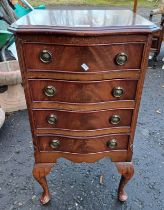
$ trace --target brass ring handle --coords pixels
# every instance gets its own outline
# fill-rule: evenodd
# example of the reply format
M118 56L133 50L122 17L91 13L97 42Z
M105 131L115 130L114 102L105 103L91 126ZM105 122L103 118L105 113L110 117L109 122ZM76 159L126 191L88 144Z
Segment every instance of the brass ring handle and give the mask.
M111 124L115 124L113 125L119 124L121 119L119 115L112 115L112 117L110 119Z
M41 62L46 63L50 63L52 60L52 53L47 50L42 50L40 53L39 57L41 61Z
M60 146L60 141L56 139L54 140L52 140L50 144L51 148L56 149Z
M121 87L114 87L112 91L112 95L117 98L121 97L124 93L124 89Z
M56 93L56 88L53 86L48 86L46 87L45 87L43 91L45 95L49 97L53 97Z
M128 58L128 55L126 53L120 52L122 53L117 54L115 60L117 65L123 65L127 62Z
M110 149L115 149L117 146L117 140L115 139L113 139L107 142L107 147L112 148Z
M47 118L47 122L52 125L56 124L57 123L57 119L56 115L52 114L50 114Z

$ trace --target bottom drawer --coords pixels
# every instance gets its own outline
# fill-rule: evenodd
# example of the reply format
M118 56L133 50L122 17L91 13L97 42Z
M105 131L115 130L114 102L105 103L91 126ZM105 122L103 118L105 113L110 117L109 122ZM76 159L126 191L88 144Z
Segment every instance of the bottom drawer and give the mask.
M127 135L107 135L105 136L98 137L80 138L75 138L56 136L39 136L38 138L38 142L39 148L41 152L54 151L62 152L79 153L84 154L101 152L113 150L127 150L129 136Z

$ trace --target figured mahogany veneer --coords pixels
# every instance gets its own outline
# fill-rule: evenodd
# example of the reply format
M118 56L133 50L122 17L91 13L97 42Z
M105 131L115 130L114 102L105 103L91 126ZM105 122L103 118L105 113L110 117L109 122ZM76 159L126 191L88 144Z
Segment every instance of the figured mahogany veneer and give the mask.
M124 126L128 126L130 127L133 110L125 110L127 109L119 110L107 110L84 112L65 111L59 110L37 110L37 109L33 111L33 115L35 120L35 124L36 128L44 128L42 129L49 128L67 129L72 130L91 130L104 128L113 127ZM113 115L119 115L120 117L120 122L116 125L111 123L110 120ZM55 115L58 121L54 124L49 124L48 122L48 118L51 114Z
M58 80L42 79L35 80L30 79L29 81L28 79L29 84L32 101L49 101L58 102L79 103L88 103L103 102L113 100L111 101L124 100L135 100L135 97L137 85L138 80L128 80L130 79L124 80L126 79L115 80L95 81L89 82L79 81L81 82L75 81ZM56 90L54 95L49 97L45 95L44 91L47 86L53 86ZM113 93L113 89L118 87L121 87L123 90L123 94L119 97L114 97ZM130 91L129 87L131 87ZM66 92L66 94L62 93Z
M118 190L118 197L120 201L125 201L127 198L124 188L133 175L134 169L132 162L133 145L135 130L144 80L152 37L152 33L158 30L157 26L134 13L127 10L43 10L39 11L35 10L29 14L20 19L10 27L10 30L16 34L16 40L17 48L30 121L34 147L35 164L33 170L33 175L43 188L43 193L41 197L41 203L44 204L50 200L50 195L47 184L46 177L50 172L53 165L59 157L63 157L67 159L78 163L83 162L94 162L102 158L107 157L116 163L118 171L122 176L120 182Z
M25 59L26 67L27 69L39 71L51 70L56 71L82 72L81 64L86 63L89 68L89 72L94 72L114 70L125 69L140 69L141 61L143 50L144 45L139 43L135 43L119 44L114 44L102 46L61 46L50 44L52 43L46 44L41 44L35 43L31 44L25 44L23 49L25 55L29 54L33 59ZM52 55L52 60L50 63L46 64L40 61L39 54L44 50L49 51ZM116 64L115 57L121 52L127 53L128 59L125 65L120 66ZM132 54L136 59L129 59ZM35 62L32 62L34 58Z
M39 150L42 151L57 151L74 153L78 153L83 154L92 153L103 152L113 150L127 150L128 146L128 142L129 136L127 135L108 135L104 136L98 137L93 137L85 138L87 137L81 138L73 138L57 136L39 136L38 138ZM52 148L51 146L51 142L54 140L58 140L59 142L59 146L55 148ZM111 148L109 144L111 140L115 140L117 145Z

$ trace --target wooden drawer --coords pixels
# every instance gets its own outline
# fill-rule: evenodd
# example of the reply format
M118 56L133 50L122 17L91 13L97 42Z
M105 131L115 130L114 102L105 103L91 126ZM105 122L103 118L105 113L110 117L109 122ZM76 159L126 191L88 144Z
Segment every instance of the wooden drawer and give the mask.
M43 79L45 80L40 79L34 80L28 80L29 84L32 101L53 101L58 102L81 103L87 103L104 102L112 100L112 101L117 100L134 100L135 98L137 84L138 80L117 80L97 81L85 82L68 81L64 81L48 79Z
M86 112L65 111L57 110L37 110L37 109L33 111L33 114L36 128L41 128L43 129L48 128L52 128L76 130L90 130L106 128L113 127L126 126L130 126L133 110L129 109L109 110L94 111ZM111 119L113 116L113 121L119 120L118 117L120 118L120 122L117 124L113 124L111 123Z
M131 69L140 69L143 50L144 44L140 43L136 43L114 44L110 45L90 46L67 46L61 45L39 44L37 43L31 44L28 43L23 46L25 55L31 55L25 57L26 68L29 70L42 71L46 71L50 70L57 71L82 72L91 72L107 71L112 70ZM116 56L121 53L128 55L127 61L124 65L120 65L116 64ZM40 56L43 51L47 51L51 54L52 58L49 63L45 63L40 60ZM89 67L87 71L82 68L83 63Z
M127 150L129 136L127 135L108 135L106 136L97 137L91 138L92 137L80 139L81 138L73 138L57 136L44 136L38 137L38 140L39 150L47 152L48 151L57 151L75 153L94 153L107 151L114 150Z

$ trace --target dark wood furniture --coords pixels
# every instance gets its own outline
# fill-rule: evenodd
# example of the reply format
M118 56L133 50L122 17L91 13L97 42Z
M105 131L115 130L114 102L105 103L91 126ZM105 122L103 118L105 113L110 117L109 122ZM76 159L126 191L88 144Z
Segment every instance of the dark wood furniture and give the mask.
M75 162L93 162L105 157L109 157L116 164L118 171L122 176L118 190L118 197L120 201L125 201L127 198L124 187L133 175L134 169L132 162L133 142L139 107L152 37L152 32L158 29L154 24L128 10L121 11L121 19L119 10L47 10L43 11L34 11L19 20L9 28L16 34L16 41L29 115L33 139L35 159L33 174L42 187L44 191L41 197L41 203L45 204L50 200L50 196L46 180L47 175L58 158L63 157Z
M158 57L160 53L162 43L164 34L164 14L161 14L161 18L160 22L157 23L156 21L156 24L159 25L159 30L153 33L152 43L151 48L151 52L155 53L154 54L153 59L154 64L153 62L153 67L156 68L158 61ZM153 11L151 11L149 19L151 21L153 21L153 17L154 15Z

